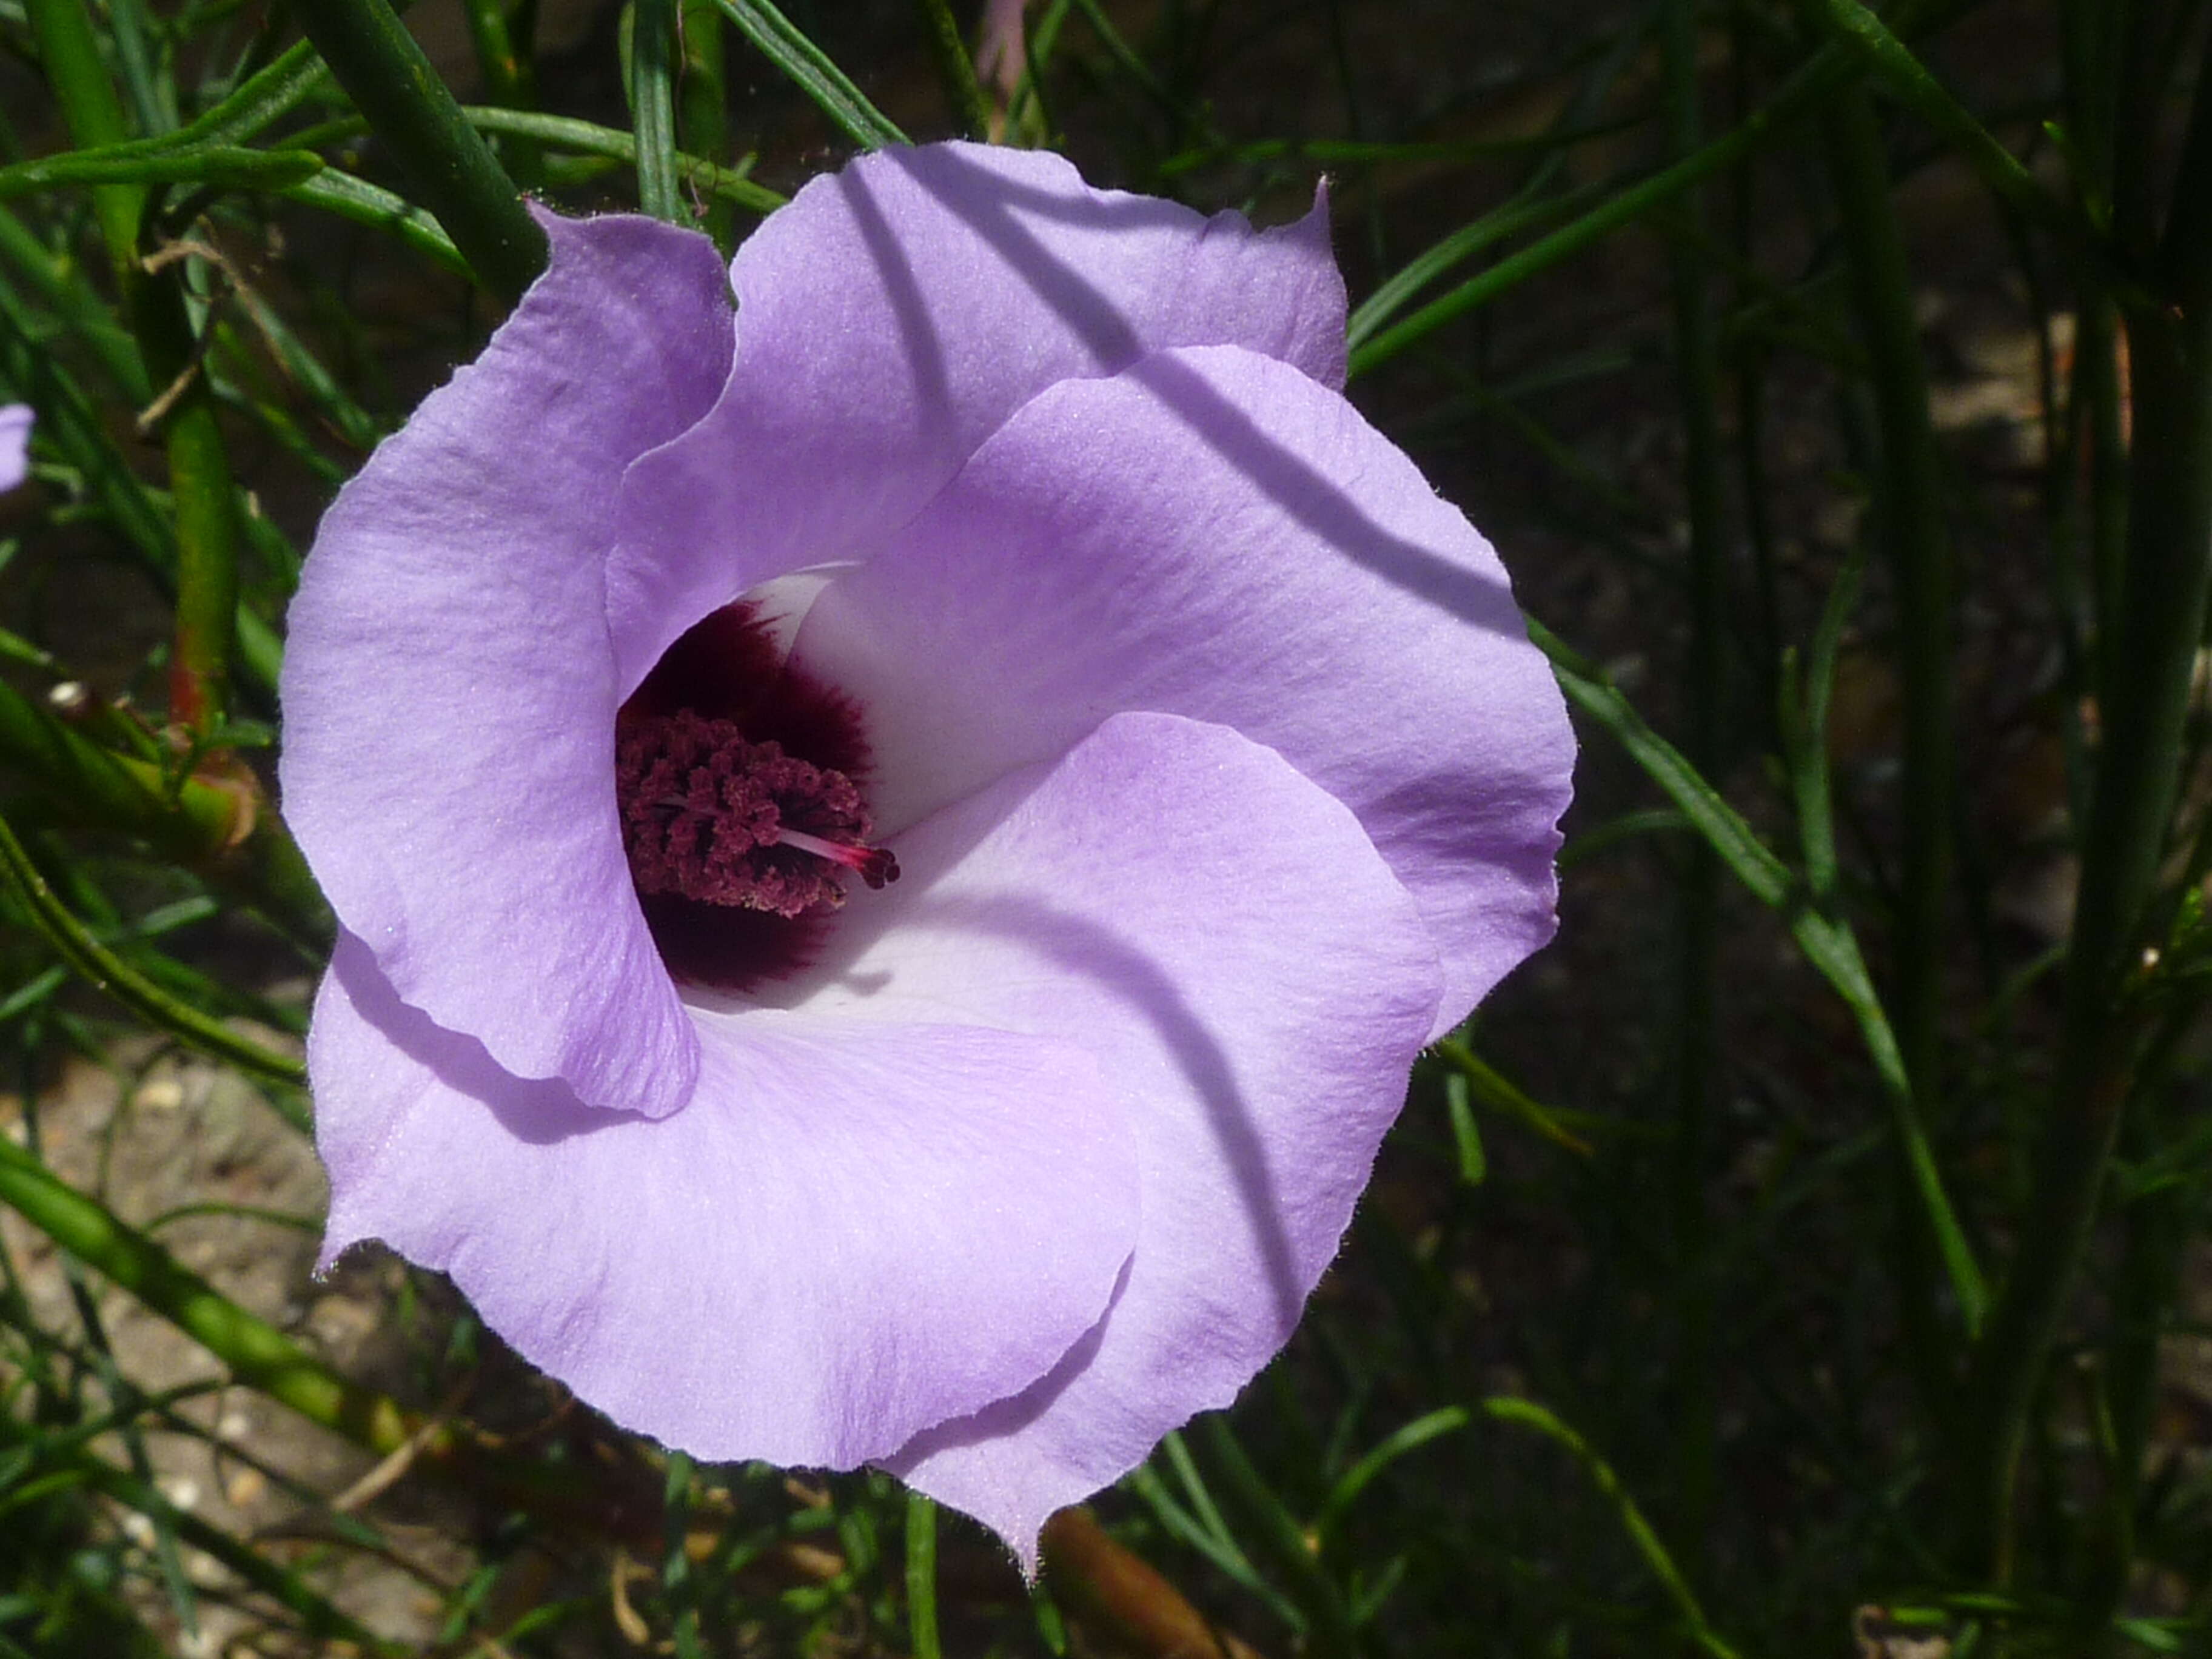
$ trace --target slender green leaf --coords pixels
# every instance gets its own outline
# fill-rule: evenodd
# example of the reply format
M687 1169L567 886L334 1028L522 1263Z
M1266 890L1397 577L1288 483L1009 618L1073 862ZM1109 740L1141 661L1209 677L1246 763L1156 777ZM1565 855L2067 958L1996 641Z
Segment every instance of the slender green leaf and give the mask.
M1643 1512L1610 1466L1573 1429L1535 1401L1511 1396L1494 1396L1482 1401L1482 1410L1493 1419L1530 1429L1567 1449L1603 1497L1612 1504L1628 1539L1674 1606L1692 1641L1713 1659L1741 1659L1741 1655L1713 1630L1691 1588Z
M1692 827L1680 811L1668 807L1644 809L1627 812L1571 838L1562 848L1557 861L1562 873L1618 845L1656 835L1674 835Z
M1486 303L1580 252L1727 167L1732 167L1765 144L1776 130L1805 115L1850 74L1850 61L1841 49L1830 46L1797 71L1771 100L1730 132L1543 238L1367 340L1352 353L1348 371L1355 376L1396 356L1453 319Z
M902 131L881 113L831 60L768 0L717 0L717 3L741 33L856 143L867 150L909 142Z
M1454 1406L1431 1412L1399 1428L1360 1458L1333 1486L1315 1522L1313 1531L1324 1543L1334 1535L1352 1506L1370 1485L1399 1459L1436 1439L1465 1427L1473 1421L1472 1413L1464 1407Z
M2108 276L2116 276L2105 237L2082 212L2048 192L2015 157L1955 99L1876 14L1856 0L1811 0L1811 10L1832 36L1966 161L1993 192Z
M484 131L533 138L546 144L635 165L638 142L632 135L574 118L490 106L465 106L463 112L471 125ZM749 178L750 159L734 169L723 167L693 155L678 151L672 162L681 182L762 213L783 204L784 197Z
M1297 1606L1259 1574L1233 1540L1225 1540L1177 1504L1156 1471L1146 1463L1123 1478L1123 1486L1139 1498L1166 1532L1203 1556L1225 1577L1261 1601L1286 1627L1295 1632L1304 1632L1306 1620Z
M1470 1085L1467 1076L1455 1073L1443 1079L1446 1106L1462 1181L1469 1187L1481 1185L1487 1175L1487 1158L1469 1098Z
M1970 1334L1979 1331L1988 1304L1988 1288L1949 1200L1918 1114L1897 1042L1850 928L1814 907L1804 885L1674 747L1648 726L1623 695L1532 617L1529 637L1546 653L1569 700L1610 732L1705 838L1747 890L1763 902L1782 912L1802 952L1851 1009L1880 1080L1917 1192L1934 1233L1960 1315Z
M288 198L389 233L457 274L469 276L470 266L434 216L394 193L333 167L326 167L323 172L282 191Z
M1349 1611L1340 1589L1319 1559L1303 1529L1245 1453L1224 1413L1216 1412L1200 1418L1198 1427L1225 1497L1240 1515L1264 1556L1280 1576L1305 1618L1310 1653L1350 1656L1355 1645Z
M1434 1045L1434 1052L1453 1067L1486 1106L1515 1118L1554 1145L1585 1158L1591 1155L1590 1146L1565 1126L1559 1115L1539 1103L1474 1054L1464 1042L1449 1036Z
M1631 130L1640 123L1628 119L1564 132L1547 131L1505 137L1430 142L1387 142L1318 138L1273 139L1193 149L1168 158L1158 167L1162 176L1172 178L1222 162L1249 164L1294 160L1321 167L1448 162L1553 150Z
M104 153L157 155L244 143L288 113L326 84L330 73L310 43L301 40L192 121L171 131L106 146Z
M1454 268L1502 241L1573 214L1602 195L1605 185L1601 180L1553 198L1507 203L1440 240L1383 282L1351 315L1347 324L1347 347L1355 353L1410 303L1414 295Z
M1800 730L1796 735L1797 753L1790 757L1808 889L1816 900L1825 903L1834 895L1838 876L1830 789L1826 737L1828 716L1843 633L1855 604L1863 571L1863 550L1855 550L1825 601L1805 665L1805 687L1799 714Z
M170 136L177 142L240 143L258 135L329 83L330 73L310 42L303 40L295 44L193 121Z
M210 144L193 149L149 153L100 149L76 150L0 169L0 200L70 185L189 183L220 189L279 191L313 177L325 167L321 158L308 151L294 149L264 150Z
M315 1591L305 1580L252 1546L172 1503L157 1487L88 1453L78 1452L65 1474L125 1508L157 1519L182 1542L212 1557L248 1584L298 1616L309 1636L342 1640L369 1653L397 1656L414 1650L375 1635Z

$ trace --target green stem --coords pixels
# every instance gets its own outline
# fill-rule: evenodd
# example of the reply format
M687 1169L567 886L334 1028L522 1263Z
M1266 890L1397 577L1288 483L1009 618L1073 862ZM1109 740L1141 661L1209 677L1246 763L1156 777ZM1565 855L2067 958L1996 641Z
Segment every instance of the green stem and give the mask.
M149 273L140 264L139 238L146 199L144 185L118 183L95 186L93 196L124 304L157 395L176 392L162 422L175 509L178 604L171 675L171 716L196 737L204 738L219 726L227 710L237 600L235 495L213 406L196 361L195 345L177 269ZM34 0L29 9L40 53L72 137L80 149L114 145L131 138L120 102L101 61L90 19L79 0Z
M641 210L650 216L680 223L687 216L677 176L674 70L678 0L634 0L631 15L630 103L637 147L635 167Z
M1717 1060L1720 864L1709 843L1695 842L1681 891L1680 1042L1672 1179L1681 1347L1677 1370L1677 1492L1682 1537L1704 1538L1714 1496L1715 1409L1711 1285L1707 1273L1705 1193ZM1676 236L1668 249L1690 543L1690 641L1686 666L1690 762L1707 778L1721 775L1726 698L1726 550L1719 416L1720 377L1715 328L1703 268L1691 238ZM1670 149L1679 158L1697 154L1701 125L1695 0L1669 0L1662 33ZM1698 188L1692 185L1679 210L1693 232L1703 216Z
M1806 958L1844 1000L1856 1019L1891 1115L1893 1132L1905 1163L1912 1200L1926 1218L1969 1336L1981 1329L1986 1298L1985 1283L1948 1195L1914 1101L1900 1050L1849 923L1815 905L1805 884L1671 744L1651 730L1626 698L1587 662L1531 617L1528 621L1530 641L1547 654L1567 700L1614 735L1650 778L1665 792L1749 893L1780 913Z
M511 306L543 270L547 256L546 239L481 136L466 122L451 93L385 0L299 0L295 10L301 27L349 95L395 156L417 197L441 223L486 289Z
M2125 1595L2136 1551L2136 1513L2158 1389L2162 1336L2179 1295L2185 1263L2206 1188L2202 1171L2138 1194L2126 1210L2124 1239L2114 1276L2105 1372L2112 1443L2100 1526L2092 1538L2085 1611L2100 1625L2115 1614ZM2170 1049L2192 1022L2195 1008L2171 1020L2152 1048ZM2163 1083L2163 1066L2146 1059L2144 1081ZM2155 1142L2147 1132L2130 1136L2148 1148Z
M976 76L974 62L948 0L915 0L940 81L957 125L963 137L980 141L988 137L991 110Z
M1866 350L1880 436L1878 525L1890 559L1896 601L1905 723L1900 786L1904 842L1901 887L1893 948L1893 1008L1907 1085L1921 1125L1941 1122L1942 974L1952 848L1951 558L1945 522L1941 475L1906 256L1894 209L1882 136L1864 90L1854 85L1836 94L1825 133L1853 299ZM1928 1267L1935 1249L1921 1207L1904 1200L1895 1206L1894 1267L1906 1344L1923 1407L1942 1438L1951 1417L1954 1382ZM1915 1176L1900 1146L1898 1174L1901 1187Z
M193 778L169 780L154 765L112 752L88 740L0 680L0 756L43 786L43 797L77 822L145 840L167 854L204 867L214 878L242 885L250 899L269 908L310 940L328 939L330 914L298 848L277 817L236 792Z
M2118 55L2130 13L2147 9L2130 0L2059 0L2056 8L2064 113L2069 156L2081 174L2075 182L2087 200L2109 204L2114 183L2120 76Z
M57 359L40 345L36 322L7 283L0 283L0 371L41 410L41 428L83 472L92 492L127 539L135 545L164 588L174 593L179 580L176 529L111 442L97 413ZM275 632L249 606L239 605L234 621L241 665L262 694L272 696L283 651ZM0 253L13 258L13 224L0 238ZM133 373L121 381L127 386L148 383ZM131 282L143 276L133 266ZM118 371L132 366L117 362Z
M131 137L119 99L100 55L95 33L79 0L27 0L26 9L44 72L76 147L87 149L124 143ZM94 211L118 276L136 267L140 220L146 198L143 186L114 183L94 190Z
M99 942L61 903L4 819L0 817L0 877L31 914L34 925L67 963L88 981L155 1026L215 1056L272 1081L299 1086L307 1080L301 1062L262 1047L162 991Z
M1911 51L1860 0L1811 0L1811 9L1824 30L1961 155L1990 189L2037 225L2054 235L2076 258L2099 269L2108 269L2109 251L2093 222L2051 193L1949 94Z
M1594 244L1763 147L1776 131L1807 114L1850 74L1850 61L1839 47L1826 47L1796 71L1771 100L1736 129L1517 252L1370 339L1351 354L1349 372L1356 376L1406 351L1442 325L1491 301Z
M2208 42L2157 273L2165 301L2129 311L2134 429L2126 560L2082 866L2050 1114L2020 1231L2021 1245L1974 1368L1976 1439L1965 1542L1968 1565L2007 1579L2014 1567L2013 1514L2018 1463L2039 1382L2094 1228L2112 1147L2133 1085L2136 1021L2115 1008L2149 915L2178 788L2192 672L2212 578L2212 40Z
M1868 354L1881 435L1880 522L1893 569L1906 721L1901 787L1905 840L1896 966L1899 1042L1923 1118L1934 1119L1939 1096L1941 969L1944 952L1952 794L1951 558L1945 522L1942 477L1906 258L1893 204L1884 147L1864 92L1854 88L1838 95L1829 125L1830 151L1854 298Z
M488 102L523 111L535 108L537 100L533 63L518 49L502 0L465 0L464 12L483 81ZM508 174L526 190L538 184L542 172L542 156L535 142L517 137L501 146Z
M1245 1454L1223 1413L1216 1412L1201 1418L1199 1426L1224 1496L1256 1539L1261 1552L1285 1580L1291 1596L1308 1620L1308 1651L1319 1656L1348 1656L1356 1650L1355 1634L1343 1596L1301 1530Z
M222 724L228 708L239 592L236 562L239 533L233 482L206 378L195 364L179 367L192 381L167 420L167 448L178 539L177 602L170 676L170 717L200 741L209 738ZM157 349L149 339L149 364L164 365L173 354ZM161 284L175 298L173 283Z
M1613 1504L1626 1534L1677 1611L1692 1641L1712 1659L1740 1659L1736 1651L1712 1627L1686 1578L1611 1466L1574 1429L1537 1402L1512 1396L1493 1396L1481 1401L1483 1412L1495 1420L1531 1430L1559 1444L1575 1459L1602 1497Z
M171 793L156 767L115 754L87 739L4 681L0 681L0 756L34 780L76 818L148 841L171 856L197 859L212 856L234 842L240 804L231 793L191 779Z
M1771 724L1781 693L1778 667L1784 646L1777 541L1770 504L1765 458L1767 352L1758 345L1747 345L1739 352L1735 380L1739 486L1756 601L1757 641L1753 652L1764 720Z
M144 0L112 0L104 8L115 63L136 122L143 131L152 133L173 130L178 124L174 88L157 74L148 38L153 21Z
M1828 720L1832 702L1836 668L1845 628L1855 607L1864 574L1864 550L1855 549L1837 576L1826 599L1805 656L1802 693L1787 675L1782 676L1783 696L1778 702L1808 885L1815 902L1825 908L1835 903L1839 878L1827 742ZM1784 653L1784 667L1794 653Z
M942 1651L938 1626L936 1505L920 1492L908 1492L906 1506L904 1572L913 1659L941 1659Z
M1753 337L1741 335L1735 343L1734 380L1738 490L1755 603L1755 635L1750 656L1758 680L1758 705L1764 730L1776 730L1783 684L1781 665L1784 647L1778 574L1778 554L1765 467L1765 391L1770 349ZM1732 171L1729 199L1729 249L1736 270L1731 309L1745 316L1765 290L1754 258L1761 167L1754 157ZM1736 8L1729 20L1730 108L1739 124L1753 106L1755 27L1752 18Z
M728 150L724 21L712 0L682 0L679 23L683 56L679 87L678 131L684 154L678 158L678 168L689 177L688 157L697 156L718 166ZM726 253L733 246L735 224L732 203L715 196L694 207L695 213L703 211L703 227Z
M658 1488L647 1489L638 1469L624 1465L583 1474L571 1466L536 1460L526 1449L504 1449L461 1425L426 1425L392 1399L342 1375L181 1265L168 1252L92 1198L52 1176L33 1153L0 1136L0 1204L8 1206L73 1257L111 1280L184 1333L224 1365L235 1382L259 1392L317 1425L380 1456L406 1455L420 1468L544 1520L647 1549L660 1540L663 1504Z
M2127 452L2119 365L2122 337L2118 310L2110 295L2094 289L2085 292L2076 310L2075 362L2072 401L2075 439L2069 459L2087 473L2088 586L2094 632L2091 664L2092 682L2100 706L2108 699L2113 675L2127 549L2128 494Z
M390 1453L407 1441L413 1425L394 1401L348 1380L178 1263L168 1253L89 1198L52 1176L28 1152L0 1138L0 1199L72 1255L132 1294L223 1363L236 1380L377 1453Z

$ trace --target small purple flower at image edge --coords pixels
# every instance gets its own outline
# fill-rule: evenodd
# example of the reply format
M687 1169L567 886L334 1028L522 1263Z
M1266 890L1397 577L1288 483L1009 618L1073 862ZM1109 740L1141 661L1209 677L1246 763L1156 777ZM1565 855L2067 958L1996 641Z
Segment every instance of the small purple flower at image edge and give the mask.
M0 493L13 489L26 481L29 471L28 442L34 419L33 410L23 404L0 404Z

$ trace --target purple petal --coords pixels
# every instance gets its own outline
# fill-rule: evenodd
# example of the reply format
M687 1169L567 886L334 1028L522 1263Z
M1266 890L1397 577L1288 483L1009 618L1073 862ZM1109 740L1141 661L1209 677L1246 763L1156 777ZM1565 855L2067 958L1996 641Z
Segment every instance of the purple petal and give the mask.
M1440 981L1427 928L1349 811L1272 751L1224 728L1157 714L1115 716L1055 763L1012 775L908 830L897 845L906 878L864 913L811 984L793 992L808 1018L965 1018L1016 1032L1069 1035L1095 1050L1123 1096L1137 1148L1144 1196L1140 1231L1126 1281L1104 1322L1033 1393L925 1435L889 1464L925 1490L982 1519L1031 1561L1036 1529L1050 1511L1113 1480L1147 1455L1160 1436L1200 1410L1226 1404L1288 1337L1306 1296L1334 1253L1431 1021Z
M519 1352L623 1425L708 1458L848 1467L888 1455L921 1428L1030 1384L1062 1356L1107 1305L1136 1232L1139 1188L1128 1127L1090 1055L1064 1041L974 1027L842 1023L768 1012L704 1022L701 1085L685 1109L658 1121L582 1108L562 1084L518 1082L471 1040L441 1030L398 999L366 948L345 937L319 1001L310 1045L319 1141L333 1186L325 1263L356 1239L380 1237L416 1261L447 1271L488 1322Z
M553 263L475 362L422 403L404 431L385 442L326 514L291 610L283 779L285 813L343 923L368 944L401 996L447 1028L475 1036L516 1076L565 1079L587 1103L663 1114L687 1097L698 1071L698 1041L645 930L621 847L613 787L614 672L604 603L604 573L624 468L702 415L720 389L731 351L728 310L715 252L707 238L633 216L571 222L544 216Z
M1431 1036L1451 1028L1502 975L1549 939L1553 925L1555 826L1568 801L1574 744L1559 690L1515 610L1506 575L1485 539L1339 396L1274 360L1228 347L1163 354L1114 379L1064 382L1024 406L883 556L828 584L799 629L793 663L852 694L866 710L880 766L872 800L884 838L1009 769L1059 752L1113 710L1152 708L1223 723L1273 749L1350 808L1420 908L1444 953L1445 990Z
M10 490L21 484L28 474L27 441L33 422L33 412L27 404L0 405L0 493Z
M610 572L610 611L624 641L623 685L632 685L678 633L747 587L802 566L867 556L939 489L982 440L1028 398L1060 379L1115 374L1152 349L1188 344L1239 343L1334 386L1344 377L1344 288L1330 253L1325 203L1298 224L1259 234L1231 212L1206 219L1177 204L1089 188L1064 159L1041 152L945 144L880 151L811 183L739 249L731 273L738 300L738 352L730 386L713 414L683 441L640 465L626 488L659 515L650 532L626 541Z

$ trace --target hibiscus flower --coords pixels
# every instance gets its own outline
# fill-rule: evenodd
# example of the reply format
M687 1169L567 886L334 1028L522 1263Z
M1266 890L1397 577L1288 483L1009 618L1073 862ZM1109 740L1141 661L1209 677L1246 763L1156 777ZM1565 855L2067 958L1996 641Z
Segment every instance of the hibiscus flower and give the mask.
M1343 398L1344 301L1323 210L1279 230L1089 186L1054 155L946 145L878 153L810 184L742 246L726 277L707 238L639 217L543 218L552 263L485 349L381 447L325 515L293 608L284 684L283 807L343 927L308 1045L331 1207L323 1261L370 1237L452 1276L495 1332L617 1422L705 1459L885 1468L998 1531L1029 1565L1045 1517L1123 1474L1193 1413L1226 1404L1285 1340L1345 1229L1417 1054L1548 936L1573 742L1492 550Z

